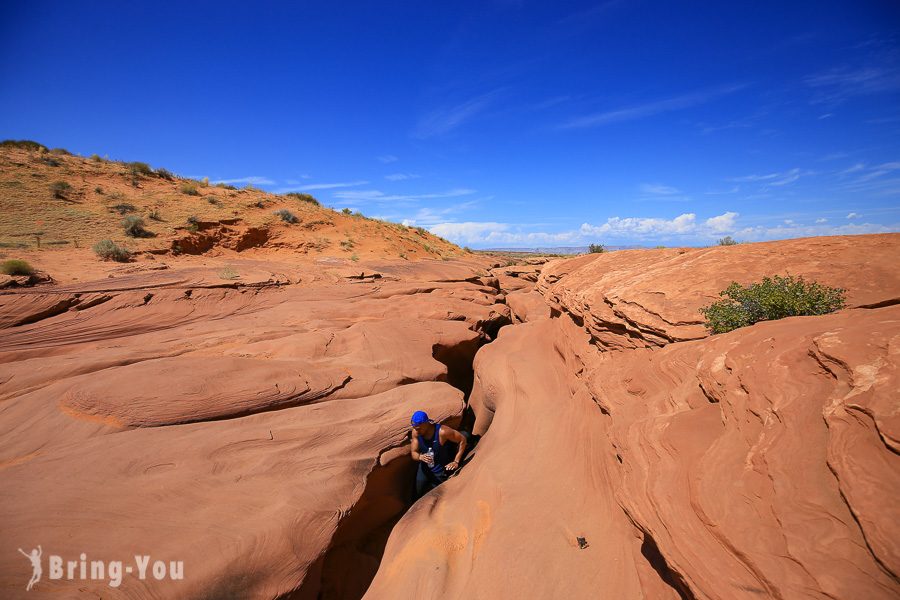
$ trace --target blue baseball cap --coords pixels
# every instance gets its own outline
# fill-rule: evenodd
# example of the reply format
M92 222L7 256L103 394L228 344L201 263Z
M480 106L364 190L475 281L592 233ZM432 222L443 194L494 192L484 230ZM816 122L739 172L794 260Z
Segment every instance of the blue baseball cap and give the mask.
M411 421L411 425L415 426L420 425L424 423L431 422L426 412L420 410L415 412L412 416Z

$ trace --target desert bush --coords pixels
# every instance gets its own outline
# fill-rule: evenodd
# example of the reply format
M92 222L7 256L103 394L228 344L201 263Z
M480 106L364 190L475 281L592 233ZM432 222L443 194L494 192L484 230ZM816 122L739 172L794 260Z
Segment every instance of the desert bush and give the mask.
M1 272L7 275L21 275L23 276L32 275L36 270L26 261L18 259L9 259L0 263L0 272Z
M48 151L53 154L60 155L72 156L73 154L69 151L67 149L58 147L59 148L54 148Z
M589 253L601 253L605 252L605 247L600 244L590 244L589 247Z
M32 151L48 151L47 147L37 142L30 140L18 140L8 139L0 142L0 147L12 147Z
M289 224L298 223L299 220L293 213L286 209L274 210L274 214L280 217L284 221Z
M96 194L102 195L104 192L102 187L100 186L96 186L94 190Z
M101 162L102 158L97 154L95 153L90 155L90 160L94 162Z
M136 215L129 215L124 218L122 222L122 226L126 235L137 238L140 237L151 237L152 233L146 230L144 220L140 217Z
M135 212L137 209L135 205L128 203L120 203L109 207L109 210L113 212L117 212L121 215L125 215L132 212Z
M157 168L154 172L157 177L170 181L174 180L174 176L171 172L164 168Z
M112 260L118 262L127 262L130 258L130 252L126 249L116 244L110 240L103 240L96 243L93 247L93 251L103 260Z
M137 161L125 163L129 171L132 174L147 176L152 176L154 173L153 169L146 163Z
M723 299L700 309L701 314L706 318L706 327L714 334L727 332L762 321L780 319L793 316L823 315L845 307L845 290L822 285L816 282L807 282L801 277L782 277L777 275L772 278L765 277L762 281L745 287L734 281L719 294Z
M313 196L309 194L296 192L290 192L285 195L292 198L297 200L319 206L320 202Z
M159 209L154 209L148 214L148 218L152 219L152 220L160 222L163 221L163 220L158 210Z
M230 280L234 280L240 277L239 273L233 268L229 266L227 266L220 270L218 274L221 279Z
M198 231L200 222L197 216L192 215L187 218L186 221L188 224L188 230L192 232Z
M203 177L200 181L200 182L203 187L208 187L209 185L209 177Z
M48 166L53 167L58 167L62 164L57 160L47 156L39 157L39 161Z
M468 253L472 253L471 247L465 246L461 249L465 252Z
M230 190L236 190L237 188L233 185L228 184L221 182L215 184L215 187L217 187Z
M71 191L72 187L68 182L62 181L55 181L50 186L50 190L53 194L55 198L62 199L66 199Z
M214 196L207 196L206 199L208 203L213 205L218 206L221 204L220 200Z
M351 238L347 238L347 239L341 241L340 244L341 248L345 250L350 250L355 247L353 246L355 245L352 239Z
M179 187L179 191L184 194L192 196L199 196L200 194L195 184L185 182Z
M730 236L725 236L717 241L717 245L722 246L726 246L736 245L740 244Z
M343 208L342 211L343 214L348 215L352 215L352 210L349 208Z

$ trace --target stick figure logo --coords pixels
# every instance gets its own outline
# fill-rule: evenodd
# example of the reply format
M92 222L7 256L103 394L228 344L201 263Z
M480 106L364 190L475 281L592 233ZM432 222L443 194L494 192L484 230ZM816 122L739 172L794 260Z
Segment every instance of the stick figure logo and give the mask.
M33 549L30 553L26 553L20 548L17 550L31 562L33 570L33 574L26 587L26 591L30 591L34 585L39 581L42 575L41 556L42 558L42 549L40 545L38 545L37 549Z

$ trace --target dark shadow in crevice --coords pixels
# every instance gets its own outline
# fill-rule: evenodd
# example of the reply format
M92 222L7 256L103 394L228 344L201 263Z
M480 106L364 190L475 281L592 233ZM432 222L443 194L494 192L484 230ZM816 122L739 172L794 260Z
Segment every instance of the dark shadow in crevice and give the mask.
M665 583L678 593L681 600L695 600L694 595L690 591L685 583L677 573L671 570L652 537L644 531L641 553L651 566Z

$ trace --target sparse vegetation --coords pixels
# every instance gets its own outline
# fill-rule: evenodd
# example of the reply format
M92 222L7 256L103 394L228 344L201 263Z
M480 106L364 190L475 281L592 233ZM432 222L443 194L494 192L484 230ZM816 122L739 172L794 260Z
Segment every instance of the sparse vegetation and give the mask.
M606 251L603 245L599 244L590 244L589 247L589 253L603 253Z
M39 157L39 161L48 166L53 167L59 167L62 163L57 160L48 156L44 156L40 158Z
M102 158L97 154L95 153L90 155L90 160L94 162L101 162L102 160Z
M100 186L96 186L94 190L96 194L102 195L104 192L102 187Z
M313 196L309 194L296 192L290 192L284 195L303 202L309 203L320 207L320 202Z
M155 175L160 178L170 181L174 180L174 176L171 172L164 168L157 168L155 171Z
M465 246L461 249L465 252L468 253L472 253L471 247Z
M360 261L359 260L359 256L358 255L354 253L351 257L351 261L356 262Z
M343 208L341 212L345 215L352 215L352 210L349 208Z
M291 224L298 223L299 219L290 211L286 209L274 210L274 214L280 217L282 221Z
M102 260L112 260L118 262L129 262L131 254L126 248L119 246L110 240L103 240L93 245L93 250Z
M179 186L179 191L185 195L194 196L199 196L200 194L195 184L186 182Z
M128 203L121 203L109 207L110 212L117 212L121 215L125 215L132 212L135 212L137 209L135 205Z
M221 205L221 203L219 199L214 196L207 196L206 199L209 204L217 206Z
M68 199L68 194L72 191L72 186L68 182L64 181L55 181L50 186L50 190L55 198L60 199Z
M221 279L228 280L234 280L239 278L240 276L238 272L230 266L227 266L220 270L218 274Z
M159 209L154 209L149 213L148 218L155 221L162 222L163 220L158 210Z
M125 163L128 168L129 173L144 176L152 176L154 173L153 169L146 163L137 161Z
M146 229L144 220L140 217L136 215L129 215L123 219L122 224L125 234L131 237L139 238L146 237L152 237L153 234Z
M186 221L188 224L188 230L192 232L198 231L199 227L199 220L197 216L192 215L187 218Z
M221 182L215 184L215 187L217 187L229 190L234 190L238 189L235 186Z
M717 245L722 246L726 246L736 245L740 244L730 236L725 236L717 241Z
M42 144L31 140L16 140L8 139L0 142L0 147L12 147L30 151L46 151L49 149Z
M354 242L351 238L347 238L347 239L340 241L340 245L343 250L348 251L352 250L354 247Z
M50 153L58 155L72 156L73 154L71 152L64 148L58 147L59 148L54 148L48 151L50 152Z
M28 262L18 259L11 259L0 262L0 272L1 272L7 275L18 276L26 276L34 274L35 270Z
M845 290L822 285L816 282L807 282L801 277L783 277L776 275L745 287L734 281L719 294L723 299L700 309L701 314L706 318L706 326L713 334L724 333L762 321L775 320L793 316L823 315L845 307Z

